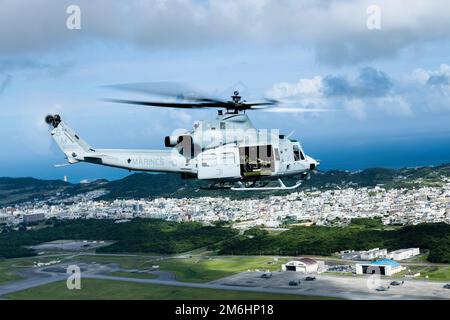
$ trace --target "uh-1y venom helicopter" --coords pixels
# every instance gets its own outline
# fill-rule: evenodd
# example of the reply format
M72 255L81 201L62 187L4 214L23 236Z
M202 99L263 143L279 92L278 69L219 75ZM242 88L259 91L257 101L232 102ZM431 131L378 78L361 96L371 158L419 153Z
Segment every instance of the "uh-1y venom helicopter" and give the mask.
M45 120L52 128L51 135L65 154L69 164L83 162L126 169L133 171L161 172L180 173L184 179L195 178L212 182L210 188L227 188L238 191L251 190L285 190L299 188L302 179L309 178L309 172L316 169L320 162L305 154L300 143L289 136L280 135L277 130L260 130L255 128L246 113L247 110L260 109L271 112L318 112L327 110L311 109L272 108L280 102L266 99L260 102L251 102L243 101L237 90L230 101L208 98L191 93L173 94L167 90L155 89L155 85L130 84L117 87L122 89L140 92L145 91L165 96L175 97L184 101L157 102L130 100L108 99L108 101L137 105L188 109L219 108L216 120L197 121L191 131L185 130L164 138L165 146L170 149L158 150L103 149L93 148L82 139L57 115L48 115ZM299 176L299 181L292 186L286 186L281 179L288 176ZM277 180L279 184L274 186L268 183Z

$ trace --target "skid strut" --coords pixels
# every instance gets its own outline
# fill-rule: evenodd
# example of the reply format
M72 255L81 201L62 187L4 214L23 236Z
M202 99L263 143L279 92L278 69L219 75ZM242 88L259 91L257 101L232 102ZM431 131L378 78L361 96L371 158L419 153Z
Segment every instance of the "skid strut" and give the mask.
M246 187L242 182L238 182L239 187L231 187L230 189L234 191L260 191L281 190L291 190L300 187L302 181L298 181L295 185L291 186L287 186L283 183L281 179L278 179L279 186L269 187L264 186L262 187L256 187L250 186L252 187Z

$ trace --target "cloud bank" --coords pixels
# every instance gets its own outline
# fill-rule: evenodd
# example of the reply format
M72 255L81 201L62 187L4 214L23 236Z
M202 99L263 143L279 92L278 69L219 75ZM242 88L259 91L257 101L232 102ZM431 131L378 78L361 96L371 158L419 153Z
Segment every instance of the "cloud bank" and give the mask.
M18 0L0 0L1 11L0 28L0 55L8 55L47 52L57 49L69 50L77 45L91 45L96 42L135 45L150 50L181 48L206 48L219 45L234 45L238 51L240 46L245 44L294 45L313 49L319 61L331 64L345 64L387 57L397 54L401 49L416 45L450 38L450 20L448 16L448 2L444 0L411 0L406 2L399 0L376 1L381 10L381 30L368 30L366 23L368 16L366 9L374 2L367 0L316 1L312 0L211 0L207 1L185 0L130 0L126 2L103 0L92 1L84 0L38 0L34 1ZM70 30L66 29L67 7L75 3L81 7L81 30Z
M394 79L386 73L371 67L365 67L359 70L358 74L354 77L343 75L327 75L323 77L319 75L309 79L301 79L296 83L281 82L274 85L267 91L267 96L276 99L296 101L300 105L312 107L320 107L339 108L344 110L353 117L361 120L366 119L369 112L396 117L409 117L415 114L440 111L450 111L450 65L444 64L433 70L417 69L399 79Z

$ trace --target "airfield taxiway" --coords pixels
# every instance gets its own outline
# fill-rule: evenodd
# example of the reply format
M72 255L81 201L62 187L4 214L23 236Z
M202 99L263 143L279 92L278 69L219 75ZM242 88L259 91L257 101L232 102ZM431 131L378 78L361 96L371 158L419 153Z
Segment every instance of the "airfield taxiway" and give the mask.
M253 292L259 292L315 296L336 297L350 299L365 299L450 299L450 290L442 288L445 283L420 280L409 280L400 286L391 286L389 290L381 292L376 291L374 287L368 288L367 283L367 277L360 277L328 275L318 275L315 281L304 281L305 276L295 272L285 272L277 271L272 273L272 277L267 279L261 278L262 272L244 272L217 280L205 283L182 282L175 279L173 274L165 271L139 270L124 269L115 264L80 263L81 278L140 283L146 283L195 288L214 289ZM69 275L65 273L69 263L61 263L50 266L28 268L19 272L24 279L16 282L0 285L0 297L5 298L8 294L58 281L65 281ZM158 277L154 279L145 279L110 275L118 271L137 273L152 273ZM388 286L392 279L381 278L380 286ZM298 286L289 286L289 281L301 281Z

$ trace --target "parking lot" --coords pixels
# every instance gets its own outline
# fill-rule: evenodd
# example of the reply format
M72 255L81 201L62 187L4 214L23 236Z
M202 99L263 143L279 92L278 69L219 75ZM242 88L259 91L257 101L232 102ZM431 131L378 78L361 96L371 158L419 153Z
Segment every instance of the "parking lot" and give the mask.
M304 281L307 275L296 272L286 271L288 272L279 271L273 272L272 276L262 277L263 272L250 271L241 273L212 282L214 283L233 286L242 286L284 289L307 292L311 294L323 295L354 299L450 299L450 289L442 288L446 283L421 280L406 280L403 285L395 286L389 285L394 279L383 277L377 282L367 276L344 276L320 274L312 281ZM386 291L377 291L376 289L381 287L386 288ZM294 286L292 282L297 282L298 284Z
M73 251L82 251L87 250L94 249L110 245L113 242L109 241L91 241L83 240L85 241L71 240L58 240L44 243L29 247L38 251L52 250Z

